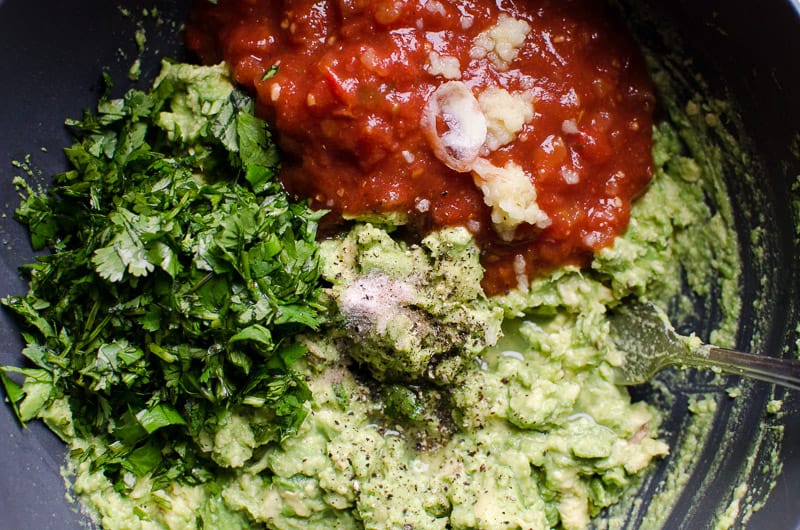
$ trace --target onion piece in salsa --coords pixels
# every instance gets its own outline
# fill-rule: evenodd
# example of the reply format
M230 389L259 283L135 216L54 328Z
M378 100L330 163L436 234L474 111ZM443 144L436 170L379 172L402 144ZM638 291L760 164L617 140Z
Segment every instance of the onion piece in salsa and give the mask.
M222 0L195 4L186 31L188 45L205 63L228 62L236 80L258 97L258 113L274 125L285 158L280 180L292 194L310 199L313 207L330 209L329 221L378 214L398 214L420 235L438 227L467 226L480 244L485 274L482 287L492 295L526 284L527 277L564 264L586 265L594 252L610 244L628 225L631 201L644 190L652 176L652 130L655 95L640 52L625 28L602 2L587 0L552 2L531 0L399 1Z

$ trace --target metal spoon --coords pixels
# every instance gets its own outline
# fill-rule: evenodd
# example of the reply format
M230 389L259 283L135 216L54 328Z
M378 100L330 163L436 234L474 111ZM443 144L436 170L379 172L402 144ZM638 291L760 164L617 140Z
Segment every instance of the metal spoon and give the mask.
M624 385L640 384L649 380L659 371L669 365L681 365L703 368L714 368L730 373L746 376L800 390L800 361L792 359L782 359L737 351L703 343L695 337L682 336L676 332L663 312L653 304L637 302L623 305L609 316L611 338L617 349L625 355L624 363L615 369L615 382Z

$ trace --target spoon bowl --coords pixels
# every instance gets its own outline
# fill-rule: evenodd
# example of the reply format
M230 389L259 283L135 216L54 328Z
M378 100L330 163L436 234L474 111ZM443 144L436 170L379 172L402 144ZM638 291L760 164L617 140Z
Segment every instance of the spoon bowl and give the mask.
M625 385L635 385L647 382L659 371L669 365L704 368L741 375L800 390L800 361L742 352L703 343L696 335L685 336L677 333L664 312L651 302L632 302L617 308L609 317L611 339L617 350L623 354L623 363L615 369L615 382Z

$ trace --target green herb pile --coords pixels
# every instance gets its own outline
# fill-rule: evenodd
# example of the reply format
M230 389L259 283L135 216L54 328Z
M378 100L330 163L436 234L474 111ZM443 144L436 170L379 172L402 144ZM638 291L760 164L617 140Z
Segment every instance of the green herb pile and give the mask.
M226 411L239 407L256 409L270 420L262 424L261 439L280 440L295 433L305 416L310 393L304 379L292 371L291 364L306 351L292 339L298 332L319 327L322 320L316 228L321 214L291 200L274 177L279 160L266 124L253 116L253 102L231 85L224 67L201 67L167 63L149 92L132 90L119 99L101 98L96 114L88 112L81 121L68 121L77 142L65 151L72 169L55 176L48 191L36 191L18 179L24 197L16 217L28 227L34 248L51 250L23 268L31 288L25 296L8 296L2 302L22 318L26 345L23 352L33 367L3 367L2 381L21 422L40 416L63 438L102 439L109 449L93 462L124 491L126 474L151 475L157 487L176 479L191 483L203 482L213 476L215 463L198 448L194 437ZM52 413L53 404L69 404L62 416ZM73 458L91 458L88 451Z

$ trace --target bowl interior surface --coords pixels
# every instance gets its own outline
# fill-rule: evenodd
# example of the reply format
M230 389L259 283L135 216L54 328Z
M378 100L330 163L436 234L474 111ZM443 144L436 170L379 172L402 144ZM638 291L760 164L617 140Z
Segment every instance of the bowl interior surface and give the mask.
M743 306L737 345L743 349L775 356L797 357L798 290L799 266L797 226L796 182L800 174L800 103L792 93L800 80L800 63L787 50L800 49L800 11L796 2L763 2L756 8L749 2L647 2L623 2L622 7L642 45L684 76L679 84L687 101L696 91L729 102L733 110L726 125L743 151L733 152L726 162L725 175L736 217L743 271L741 283ZM756 495L749 502L758 503L772 484L758 473L742 476L742 463L755 452L756 468L768 464L776 448L757 435L764 423L783 434L779 459L783 469L763 507L749 518L748 507L743 505L737 519L754 528L800 528L800 510L792 499L791 486L800 482L800 429L797 393L758 383L746 383L747 398L744 404L723 400L701 459L702 465L697 468L665 525L669 528L709 528L741 480L746 480ZM782 419L765 416L765 403L771 399L783 400ZM702 321L690 322L690 329L706 329L713 321L713 310L698 314ZM686 394L701 390L702 380L686 389ZM755 246L751 243L754 230L762 235ZM706 476L716 462L712 477Z

